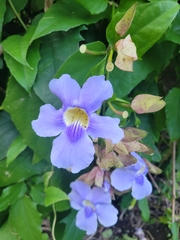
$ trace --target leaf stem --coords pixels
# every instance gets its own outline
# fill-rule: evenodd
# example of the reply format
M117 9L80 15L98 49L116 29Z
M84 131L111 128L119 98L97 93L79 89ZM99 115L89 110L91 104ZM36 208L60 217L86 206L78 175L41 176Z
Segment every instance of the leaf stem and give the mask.
M14 13L23 27L26 31L27 29L27 27L26 26L19 15L14 6L12 2L10 1L12 0L8 0L9 3Z
M176 182L175 169L176 153L176 141L173 141L173 148L172 163L172 221L174 224L175 220L175 207L176 191Z
M53 203L52 205L54 217L52 227L52 236L53 240L56 240L55 233L55 228L57 217L56 213L55 206Z

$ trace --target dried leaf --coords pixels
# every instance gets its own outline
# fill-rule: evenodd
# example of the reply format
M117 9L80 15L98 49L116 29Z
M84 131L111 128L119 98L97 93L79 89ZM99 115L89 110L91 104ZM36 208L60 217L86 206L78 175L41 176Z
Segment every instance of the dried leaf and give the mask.
M162 172L162 170L154 165L155 164L150 163L147 159L143 158L143 159L145 162L150 172L154 174L161 174Z
M129 154L129 153L126 148L122 141L121 141L117 143L114 148L114 151L118 153L119 154Z
M123 143L126 148L128 152L135 152L133 151L140 152L148 152L149 150L145 145L137 141L132 141L134 142L123 142Z
M125 166L128 166L136 163L137 161L134 157L129 154L118 154L119 161Z
M106 155L109 151L110 153L113 149L115 144L112 144L112 141L110 140L105 139L105 145L106 143L105 151Z
M99 187L102 187L103 183L104 175L104 171L99 168L98 169L96 173L95 181L95 185Z
M115 29L115 31L119 34L120 34L121 37L125 35L125 34L128 30L131 25L132 22L135 14L136 10L137 3L136 3L132 5L127 11L120 21L116 24Z
M99 167L97 166L95 167L91 170L91 171L80 176L78 179L83 181L89 185L92 186L94 184L97 172L99 169Z
M139 114L155 112L161 110L165 105L166 104L164 100L162 100L162 97L156 96L149 94L138 94L134 99L131 104L131 108L137 113Z
M148 132L147 132L143 130L131 127L127 127L129 128L123 129L124 131L124 135L125 135L123 139L123 142L128 142L140 140L145 137L147 136Z
M133 70L133 61L137 60L138 58L136 52L136 47L134 43L133 43L130 35L129 35L124 39L122 39L118 41L115 45L117 50L117 56L115 61L115 65L120 69L125 71L129 71L132 72Z

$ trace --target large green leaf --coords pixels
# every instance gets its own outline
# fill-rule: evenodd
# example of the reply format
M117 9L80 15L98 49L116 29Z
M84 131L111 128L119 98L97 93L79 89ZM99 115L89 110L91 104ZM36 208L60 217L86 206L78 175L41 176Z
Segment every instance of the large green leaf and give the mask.
M180 137L180 110L179 112L180 106L180 89L178 88L173 88L172 91L171 89L165 99L166 101L165 111L166 113L166 123L169 134L171 141L174 141L179 139Z
M72 210L60 223L65 223L66 225L64 235L62 239L62 240L77 239L83 239L84 235L85 237L85 232L76 227L76 225L75 224L77 211Z
M79 42L83 40L83 39L80 34L80 31L87 29L84 27L79 27L67 32L59 32L50 34L47 36L43 38L43 43L41 46L41 59L39 63L38 70L35 83L34 84L34 89L37 95L46 103L50 103L57 108L60 107L60 103L59 99L50 92L49 87L49 83L59 68L67 59L69 57L75 52L79 49Z
M45 205L48 206L57 202L62 201L70 199L69 198L65 192L64 192L60 189L53 186L49 186L46 190Z
M26 183L21 182L16 184L15 184L8 187L4 189L3 190L2 194L0 198L0 211L1 211L5 210L8 206L13 204L19 199L23 197L25 193L27 188L25 184Z
M31 96L13 79L15 78L10 78L7 90L6 98L4 102L2 107L8 112L9 112L17 128L21 134L26 144L32 148L35 152L37 156L38 156L42 159L48 159L49 161L52 142L53 141L49 138L41 138L36 135L32 128L31 123L32 120L37 119L39 113L39 109L43 104L43 102L32 92Z
M18 233L22 239L23 240L41 240L43 239L42 235L41 224L41 217L36 208L35 204L29 197L25 196L11 206L9 220L12 227L15 228Z
M88 75L89 75L89 71L102 61L104 58L104 56L103 55L99 55L83 54L79 51L78 51L75 53L67 59L67 61L60 67L55 76L55 77L59 78L61 75L66 73L70 74L72 78L76 79L81 85L85 82L87 74ZM106 49L104 44L100 42L95 42L86 45L89 50L100 52L105 51Z
M7 53L5 51L4 55L6 63L11 73L14 77L19 83L26 91L30 92L30 89L33 84L34 83L37 71L38 63L40 59L39 48L40 43L41 42L37 41L33 43L29 49L27 56L27 60L32 68L23 65L18 62L11 56Z
M39 174L41 174L44 170L45 166L45 162L43 161L40 162L36 164L32 165L31 161L32 159L32 151L31 151L28 149L27 149L22 153L21 153L7 168L5 159L1 161L0 162L0 187L5 186L18 182L23 181L34 175Z
M135 16L132 24L128 32L131 36L137 48L138 56L140 59L144 53L153 46L155 42L157 42L170 25L175 17L179 10L179 4L173 1L162 1L158 2L143 4L137 7ZM115 44L119 37L117 35L114 28L117 22L122 18L123 14L118 12L117 12L109 25L107 29L107 38L110 44Z
M2 28L3 24L4 16L6 9L6 0L1 0L0 15L0 39L1 41Z
M40 20L36 30L31 40L31 41L55 31L66 31L72 28L79 26L83 24L89 24L94 23L103 18L106 16L106 13L96 15L92 15L80 4L73 0L66 0L64 1L58 1L52 5L44 15L41 20Z
M116 97L121 97L121 98L125 96L138 84L147 77L147 76L153 69L151 65L148 61L142 60L144 61L138 61L134 62L134 71L132 72L127 72L119 70L116 66L114 69L109 75L109 79L111 82L113 86L115 94L118 96Z
M26 58L29 45L30 40L35 30L35 26L31 25L33 26L30 26L24 36L16 35L11 36L6 39L2 42L3 51L7 53L18 62L26 66L31 68L31 67L27 61ZM17 47L14 47L15 46Z
M8 113L3 111L0 111L0 160L6 157L7 152L10 146L14 140L17 136L18 134L18 132L13 123Z
M87 1L81 0L77 0L77 2L78 2L84 6L92 15L94 14L98 14L104 11L106 8L108 4L108 1L106 0L95 0Z

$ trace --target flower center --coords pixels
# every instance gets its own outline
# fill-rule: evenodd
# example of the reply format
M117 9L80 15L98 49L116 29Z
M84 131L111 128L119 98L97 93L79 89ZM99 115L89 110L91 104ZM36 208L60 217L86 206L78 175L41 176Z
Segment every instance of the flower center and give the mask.
M64 119L67 126L69 126L75 123L78 123L85 128L87 128L89 123L89 119L87 113L83 110L77 107L76 108L72 108L67 110L64 114Z
M95 207L93 203L92 203L88 200L83 200L83 203L82 201L84 208L85 206L85 214L87 218L91 216L95 210Z

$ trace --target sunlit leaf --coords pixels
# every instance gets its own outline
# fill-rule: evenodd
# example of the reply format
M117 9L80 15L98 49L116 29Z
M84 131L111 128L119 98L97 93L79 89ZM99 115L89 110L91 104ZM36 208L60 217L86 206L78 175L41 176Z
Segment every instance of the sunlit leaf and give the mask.
M70 199L69 198L66 193L61 190L61 189L51 186L50 186L46 189L45 204L47 206L48 206L57 202L62 201Z

